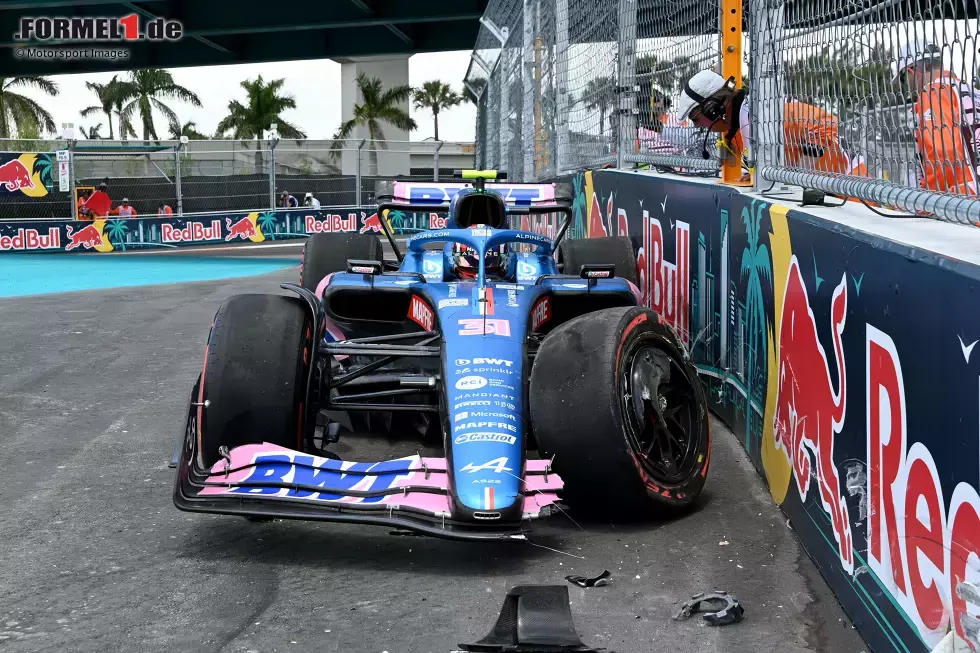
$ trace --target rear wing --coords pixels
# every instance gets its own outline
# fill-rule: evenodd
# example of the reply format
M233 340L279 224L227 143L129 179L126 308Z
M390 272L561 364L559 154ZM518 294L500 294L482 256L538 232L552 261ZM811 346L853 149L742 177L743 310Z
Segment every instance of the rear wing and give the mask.
M379 206L405 208L430 211L446 211L451 201L461 189L476 187L473 183L461 182L422 182L378 181L376 187L376 197ZM492 190L503 198L508 208L508 213L541 212L558 211L571 205L573 198L572 190L569 184L518 184L492 183L485 186L487 190Z

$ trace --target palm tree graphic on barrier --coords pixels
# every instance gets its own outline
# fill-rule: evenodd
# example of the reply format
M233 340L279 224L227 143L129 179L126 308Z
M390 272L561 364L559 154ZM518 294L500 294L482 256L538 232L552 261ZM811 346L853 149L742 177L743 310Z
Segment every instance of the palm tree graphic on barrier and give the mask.
M261 231L269 240L275 240L275 234L274 230L277 224L277 218L275 214L271 212L264 212L258 217L257 221ZM287 226L288 224L288 214L287 216Z
M125 240L125 235L130 230L125 220L119 219L107 221L106 228L106 234L113 246L117 247L123 251L126 251Z
M757 395L761 399L764 382L755 372L758 361L765 361L767 352L766 334L768 325L766 316L762 283L763 278L772 284L772 273L769 250L765 243L759 243L762 217L767 205L762 202L753 201L751 205L742 209L741 218L746 228L748 242L742 256L741 267L741 278L748 276L746 302L747 321L748 369L746 375L746 449L751 454L753 437L752 422L753 413L752 400Z
M388 215L389 222L392 230L398 233L402 233L402 230L406 216L405 212L398 210L391 210Z
M50 189L53 185L52 174L52 159L50 154L39 154L36 159L33 167L35 172L37 172L42 183L46 187Z

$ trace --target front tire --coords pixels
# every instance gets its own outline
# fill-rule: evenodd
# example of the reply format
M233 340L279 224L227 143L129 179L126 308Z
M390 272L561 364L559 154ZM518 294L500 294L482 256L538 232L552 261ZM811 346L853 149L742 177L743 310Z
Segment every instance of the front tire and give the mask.
M323 278L332 273L347 271L347 260L362 260L383 261L383 250L379 237L369 234L347 233L326 233L311 235L305 243L303 261L300 272L300 286L315 292Z
M201 381L201 398L209 403L202 410L199 446L200 463L209 469L220 458L219 447L231 449L244 444L266 442L293 449L302 448L302 416L311 333L304 304L301 300L287 296L254 294L232 296L219 307L209 337L205 364Z
M691 506L704 486L710 458L710 440L706 399L695 370L673 333L654 311L641 307L612 308L580 316L558 327L547 337L536 355L530 381L530 415L542 457L554 457L554 469L565 482L565 497L572 508L589 512L641 516Z

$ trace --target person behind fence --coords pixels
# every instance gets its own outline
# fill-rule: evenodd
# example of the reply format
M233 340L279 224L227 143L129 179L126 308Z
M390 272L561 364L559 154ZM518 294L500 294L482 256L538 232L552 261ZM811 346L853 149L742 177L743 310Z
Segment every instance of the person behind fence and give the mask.
M112 214L121 216L119 218L132 218L138 216L135 208L130 205L128 198L123 198L120 205L111 211Z
M93 192L89 189L84 190L80 191L76 203L76 219L83 220L91 219L89 215L89 211L84 205Z
M321 205L318 199L315 198L311 192L306 192L304 199L304 206L317 210L321 209Z
M944 67L942 49L932 42L921 40L901 45L891 67L893 84L906 79L910 89L917 97L912 109L918 164L908 180L909 185L936 191L970 195L977 195L978 157L980 150L980 117L976 113L980 100L980 92L963 82Z
M110 213L112 201L108 193L107 183L103 182L98 186L96 191L86 200L84 207L89 218L94 219L104 218Z
M863 157L849 157L839 137L837 116L820 108L792 99L785 99L784 104L783 131L784 165L791 167L868 177L868 170ZM725 79L713 70L701 70L684 83L678 104L678 117L682 120L689 119L700 128L724 134L724 144L742 160L745 166L748 143L751 137L749 106L744 89L736 89L734 78ZM702 146L702 156L708 159L706 146L708 135L706 133Z
M298 208L299 204L297 199L285 190L283 190L280 197L280 206L283 208Z
M173 209L167 204L162 202L158 204L157 215L160 216L173 216Z

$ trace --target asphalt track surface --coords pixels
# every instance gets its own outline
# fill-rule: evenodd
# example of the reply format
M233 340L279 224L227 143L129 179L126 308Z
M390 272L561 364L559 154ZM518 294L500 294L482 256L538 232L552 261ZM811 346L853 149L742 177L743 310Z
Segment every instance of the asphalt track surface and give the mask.
M594 575L609 568L612 584L591 590L569 586L575 625L586 644L622 653L864 651L865 647L802 549L733 436L716 422L711 474L697 511L680 519L639 524L581 523L582 530L563 516L538 523L529 543L476 544L390 534L385 528L288 522L254 524L240 518L181 513L172 506L173 471L166 467L182 425L184 402L200 367L209 324L220 299L241 292L278 292L279 281L296 279L297 268L244 279L1 299L0 378L0 526L3 534L0 561L0 650L12 652L176 651L225 653L310 652L445 653L484 636L493 624L507 590L517 584L563 584L566 574ZM738 594L747 612L744 623L721 628L706 627L698 618L676 623L669 618L681 600L714 587ZM415 452L413 440L351 438L342 441L337 451L349 459L381 460Z

